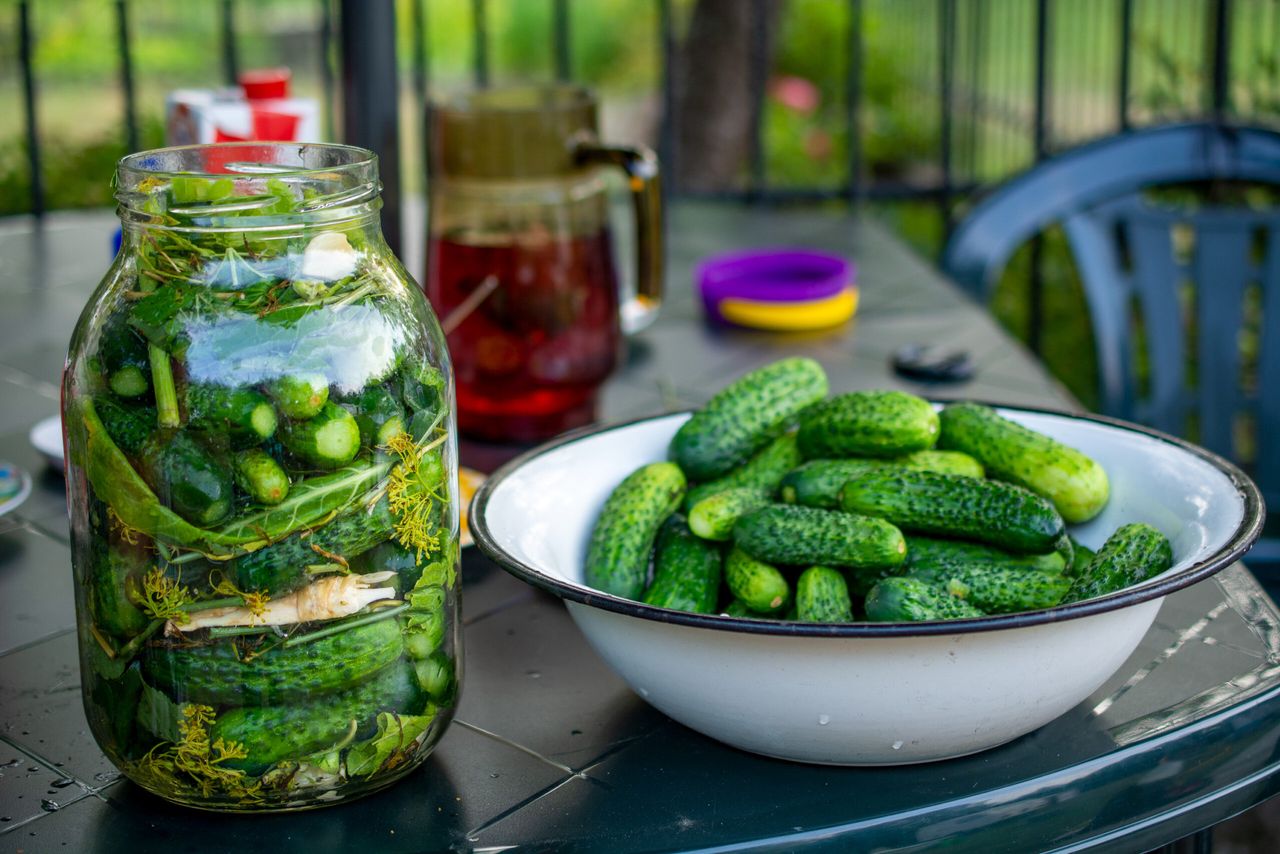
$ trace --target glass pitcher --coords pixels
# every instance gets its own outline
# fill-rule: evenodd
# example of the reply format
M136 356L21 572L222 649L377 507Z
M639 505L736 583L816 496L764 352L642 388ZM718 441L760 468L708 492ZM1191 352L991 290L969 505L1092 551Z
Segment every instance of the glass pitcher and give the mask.
M455 98L433 108L429 162L429 229L426 292L444 324L456 371L459 430L468 435L495 441L536 441L594 421L598 389L618 363L622 333L640 329L655 317L662 293L662 226L658 166L652 151L639 146L607 146L597 140L597 101L589 89L558 85L491 89ZM633 199L637 234L634 295L621 296L609 226L604 164L623 169Z
M420 765L451 720L459 678L457 463L449 361L440 329L422 294L381 237L377 161L370 151L337 145L248 143L172 148L134 154L121 161L115 180L124 244L74 330L62 388L83 701L94 739L130 780L171 801L212 810L271 811L324 806L378 790Z

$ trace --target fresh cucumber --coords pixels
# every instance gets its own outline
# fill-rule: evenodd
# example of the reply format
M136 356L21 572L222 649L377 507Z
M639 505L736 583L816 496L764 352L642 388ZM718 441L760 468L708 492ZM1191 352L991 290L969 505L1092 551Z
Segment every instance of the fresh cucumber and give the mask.
M866 473L847 483L841 491L842 510L883 518L907 531L979 540L1012 551L1037 554L1056 549L1066 542L1064 522L1051 503L1030 491L1016 485L932 472L883 469Z
M1082 574L1085 569L1092 560L1096 553L1095 551L1082 544L1074 537L1069 537L1073 549L1072 562L1066 570L1064 574L1072 576L1078 576Z
M151 436L157 426L157 415L154 407L138 407L122 405L106 397L95 397L94 402L96 412L111 439L121 451L131 456L136 455Z
M827 378L821 366L813 359L794 357L778 361L745 375L724 388L679 428L670 445L670 458L677 463L689 478L698 481L720 478L746 462L772 440L779 436L802 410L824 398L828 389Z
M1060 574L1064 573L1065 563L1062 553L1054 551L1042 554L1016 554L987 544L951 539L941 539L908 534L906 565L909 570L930 570L940 567L969 563L1000 567L1007 566L1034 569L1044 572Z
M457 681L455 675L454 661L446 655L438 652L428 658L413 662L414 671L419 685L430 697L433 701L442 705L451 704L456 694Z
M406 429L405 412L397 398L384 385L371 385L354 394L343 398L341 405L352 414L359 429L362 443L370 447L385 446L389 440Z
M905 563L895 567L883 568L863 568L851 567L846 569L846 579L850 593L855 596L865 597L872 588L883 579L906 574L907 570Z
M722 491L701 500L691 510L688 517L688 527L699 537L710 540L725 541L731 539L734 525L739 517L771 503L769 495L762 490L749 487L738 487Z
M1097 462L1078 450L1003 417L990 407L969 403L948 405L940 415L942 430L940 447L968 453L984 465L991 476L1023 486L1051 501L1065 521L1072 524L1082 523L1096 516L1107 502L1109 495L1109 482L1106 472Z
M790 587L785 577L772 565L755 559L741 549L736 547L731 549L725 561L724 570L726 585L735 598L757 614L766 615L785 609L790 602Z
M842 394L806 412L800 423L797 446L806 459L859 456L894 457L933 447L939 432L938 415L929 402L914 395L892 390L872 390Z
M839 623L852 621L852 607L847 582L839 571L829 567L816 566L806 569L798 578L796 586L796 598L797 620L804 622Z
M1160 531L1144 523L1129 523L1117 529L1097 552L1073 583L1066 597L1066 601L1080 601L1097 597L1131 586L1168 570L1174 561L1170 542Z
M383 498L368 513L359 508L348 511L321 527L303 531L227 562L227 571L232 572L240 589L251 592L262 591L278 596L304 585L312 579L307 570L308 566L330 562L325 553L336 554L350 560L389 538L392 534L395 519L389 509L387 500Z
M886 467L920 469L979 478L984 477L984 470L977 461L965 454L950 451L924 450L901 457L886 459L863 458L810 460L787 473L781 482L780 495L784 502L833 509L839 507L839 492L844 483L870 470Z
M261 705L292 702L353 686L400 657L405 648L397 620L383 619L293 647L277 645L272 637L264 643L271 648L249 657L232 639L201 646L149 647L144 660L144 673L150 682L178 701L222 705Z
M351 414L332 402L326 402L314 417L303 421L285 421L280 428L280 440L288 451L306 463L320 469L338 468L354 459L361 447L360 431L355 420Z
M1054 607L1061 602L1071 585L1071 580L1065 576L1042 572L1034 569L1006 566L993 566L982 564L955 564L950 566L913 570L907 575L945 586L952 594L964 599L987 614L1010 613Z
M234 471L237 484L257 502L266 505L277 505L287 496L290 484L289 478L277 461L259 447L237 453L234 462Z
M890 567L899 565L905 557L906 543L900 530L884 520L850 513L789 505L771 505L744 515L734 524L734 539L737 546L756 559L776 564L872 567Z
M594 524L588 547L585 566L585 581L592 587L623 598L638 599L643 592L647 579L650 556L660 526L678 507L684 495L686 480L679 467L672 463L660 462L644 466L627 476L610 494Z
M121 398L129 399L141 397L147 394L151 387L149 373L140 366L134 365L126 365L111 373L108 384L114 394Z
M281 415L291 419L304 420L312 418L319 414L329 398L329 386L327 378L322 374L315 373L282 375L267 384L267 393L274 401Z
M357 738L372 736L377 713L385 711L409 715L434 714L434 709L419 684L412 666L398 661L353 688L313 700L265 706L235 708L219 713L209 732L210 743L222 738L224 743L235 743L244 748L247 756L222 763L224 767L258 773L283 760L301 758L339 743L350 734L354 722Z
M745 487L758 489L770 495L775 493L784 476L801 462L794 432L789 432L772 441L746 463L720 478L690 487L686 494L683 506L687 513L701 500L728 489Z
M104 545L99 541L95 548L95 559L92 567L89 587L91 609L95 625L105 633L118 636L132 636L143 630L151 620L135 604L137 580L150 566L147 550L140 546L130 546L123 542Z
M865 599L865 609L868 620L875 622L913 622L957 619L983 616L983 612L970 603L951 594L942 586L917 578L903 576L883 579L872 588Z
M231 388L210 384L192 384L185 390L189 424L197 429L224 432L238 440L259 441L273 436L277 426L277 417L275 411L265 396L251 388Z
M644 593L642 601L654 606L698 613L713 613L716 605L721 575L721 555L718 547L694 535L679 514L673 514L663 525L656 539L653 582Z
M193 524L206 527L221 521L231 510L234 491L231 468L185 430L167 430L152 434L139 451L140 472L157 497L175 513Z

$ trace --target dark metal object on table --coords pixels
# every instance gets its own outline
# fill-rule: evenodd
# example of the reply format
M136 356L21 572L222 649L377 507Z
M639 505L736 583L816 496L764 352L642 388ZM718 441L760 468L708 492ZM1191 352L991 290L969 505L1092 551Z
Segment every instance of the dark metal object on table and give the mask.
M894 371L902 377L926 383L954 383L971 379L977 367L968 351L948 349L930 345L908 345L895 352L890 362Z

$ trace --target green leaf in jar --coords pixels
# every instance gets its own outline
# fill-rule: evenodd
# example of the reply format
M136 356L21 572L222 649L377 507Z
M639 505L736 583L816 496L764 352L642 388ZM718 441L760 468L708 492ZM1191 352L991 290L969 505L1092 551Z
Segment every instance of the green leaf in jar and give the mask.
M355 744L349 749L347 757L347 771L350 776L368 776L380 770L390 770L410 759L413 753L417 740L429 727L436 715L434 706L428 706L428 715L402 715L386 712L380 713L377 718L377 733L370 738Z
M181 708L161 691L143 682L136 714L138 723L148 732L165 741L176 742L180 739L179 725L183 719Z
M202 549L217 545L241 545L258 537L237 540L194 526L161 504L158 499L110 437L95 411L92 397L83 397L72 405L77 415L76 426L84 431L84 459L72 461L83 466L88 480L98 497L109 505L121 522L129 528L174 544Z
M222 538L238 541L265 539L276 540L294 531L314 525L330 513L343 507L365 493L387 474L391 466L391 461L358 463L329 474L308 478L292 486L286 499L279 504L236 519L220 528L217 533Z

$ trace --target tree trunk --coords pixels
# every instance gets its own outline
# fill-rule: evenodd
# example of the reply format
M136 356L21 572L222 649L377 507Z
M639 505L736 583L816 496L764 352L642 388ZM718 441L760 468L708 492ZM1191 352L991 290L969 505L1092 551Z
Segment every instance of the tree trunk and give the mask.
M753 92L752 62L764 62L760 79L767 80L771 64L774 35L784 0L767 0L762 4L740 0L698 0L674 70L676 114L675 121L676 147L674 168L679 189L710 190L732 187L742 172L751 147L753 117L764 92ZM763 5L767 17L763 56L756 58L753 31L755 16Z

